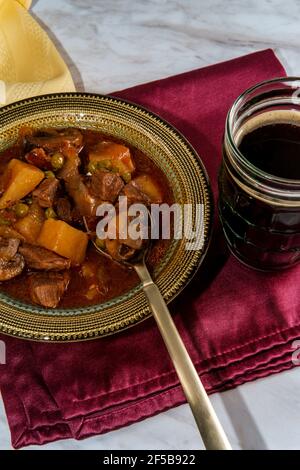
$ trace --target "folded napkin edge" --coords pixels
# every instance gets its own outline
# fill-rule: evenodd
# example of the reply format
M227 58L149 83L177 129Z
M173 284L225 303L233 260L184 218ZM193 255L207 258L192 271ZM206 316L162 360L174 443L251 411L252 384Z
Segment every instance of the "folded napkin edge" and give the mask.
M149 397L138 403L139 410L136 409L134 413L127 417L127 412L132 412L132 408L137 408L136 403L132 403L129 407L124 407L112 412L107 412L107 415L94 416L88 416L85 418L75 434L73 434L68 422L48 425L43 425L33 430L26 428L18 438L12 440L12 446L16 449L33 445L43 445L55 441L73 438L77 440L82 440L94 436L103 434L136 423L165 411L171 408L176 407L185 403L180 386L176 386L164 392L158 394L154 397ZM267 376L271 374L278 373L293 368L291 364L285 363L269 370L256 370L256 376L251 375L240 380L234 383L235 387ZM225 391L232 387L232 383L228 380L228 384L218 387L214 390L208 390L208 394ZM111 418L112 413L114 417L122 417L117 425ZM151 402L152 406L148 411L144 405ZM37 439L37 433L40 437ZM92 424L93 430L90 429ZM154 411L153 406L156 407Z
M264 354L265 359L260 357L259 365L256 360L257 352L229 362L217 366L207 365L203 368L204 361L198 361L194 362L196 369L204 382L207 389L210 393L216 391L216 384L212 384L210 380L212 375L216 377L222 375L222 383L231 383L240 377L242 381L244 376L259 369L270 367L283 362L290 362L293 367L291 351L286 351L286 347L283 352L281 347L287 343L287 339L283 339L267 348L259 348L259 354ZM102 404L102 410L99 414L107 413L115 407L126 407L126 403L131 403L131 399L127 399L123 402L123 394L130 390L133 397L138 397L138 402L154 396L159 393L164 393L169 389L179 386L177 375L174 371L170 371L152 378L148 380L115 390L111 391L106 391L95 396L79 400L70 400L74 413L65 417L65 419L71 419L84 416L78 412L83 405L87 408L95 408L99 407L99 399ZM237 373L234 369L242 363L243 367ZM298 336L294 336L288 341L293 341ZM112 408L110 402L116 402ZM272 359L268 358L270 353L272 353ZM68 401L66 398L65 403L68 408ZM143 392L140 391L143 387ZM107 400L107 405L104 404Z

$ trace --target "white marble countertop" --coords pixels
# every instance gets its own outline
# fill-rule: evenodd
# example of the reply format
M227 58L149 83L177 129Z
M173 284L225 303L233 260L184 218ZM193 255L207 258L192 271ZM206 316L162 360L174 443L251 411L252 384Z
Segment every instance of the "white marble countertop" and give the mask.
M78 90L105 93L211 64L268 47L272 47L290 75L300 75L299 21L300 15L300 0L251 0L246 2L239 0L135 0L33 0L33 12L54 40L71 70ZM241 386L234 390L211 396L213 404L235 449L300 449L299 414L300 410L298 369L296 369ZM113 432L81 441L67 440L45 445L41 449L194 449L202 447L188 405L183 405L152 418ZM0 449L11 449L9 431L1 400L0 401ZM32 445L31 449L41 448Z

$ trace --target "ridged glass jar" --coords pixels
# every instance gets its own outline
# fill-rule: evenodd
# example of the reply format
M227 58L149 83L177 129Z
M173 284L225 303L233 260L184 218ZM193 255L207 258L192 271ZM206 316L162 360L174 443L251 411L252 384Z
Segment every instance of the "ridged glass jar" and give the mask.
M300 126L300 78L291 77L263 82L247 90L238 97L229 111L226 122L223 150L223 158L219 176L219 213L224 232L229 246L233 254L241 261L249 266L264 270L271 270L289 267L300 261L300 180L285 179L264 172L249 162L239 150L239 145L243 136L252 130L265 124L278 123L291 123Z

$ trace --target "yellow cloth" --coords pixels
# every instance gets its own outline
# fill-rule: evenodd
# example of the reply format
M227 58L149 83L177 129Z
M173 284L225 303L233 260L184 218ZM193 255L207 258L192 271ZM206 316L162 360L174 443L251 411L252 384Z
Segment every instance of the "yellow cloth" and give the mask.
M70 72L49 37L27 11L31 4L31 0L0 0L0 106L5 104L32 96L56 92L71 91L75 90L73 81Z

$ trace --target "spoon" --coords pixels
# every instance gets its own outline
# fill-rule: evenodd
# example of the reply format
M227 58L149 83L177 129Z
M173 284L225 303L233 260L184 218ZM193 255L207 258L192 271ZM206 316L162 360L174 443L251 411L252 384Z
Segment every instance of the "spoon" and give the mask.
M94 239L92 239L93 244L98 252L112 260L122 265L123 264L135 270L141 281L143 290L147 299L153 315L170 356L179 379L183 390L192 412L204 444L207 450L231 450L231 446L214 410L203 385L174 323L164 299L157 286L152 279L146 264L146 256L149 249L149 244L141 251L137 257L124 261L120 261L115 259L97 245ZM84 222L87 232L90 233L86 219L84 217Z

